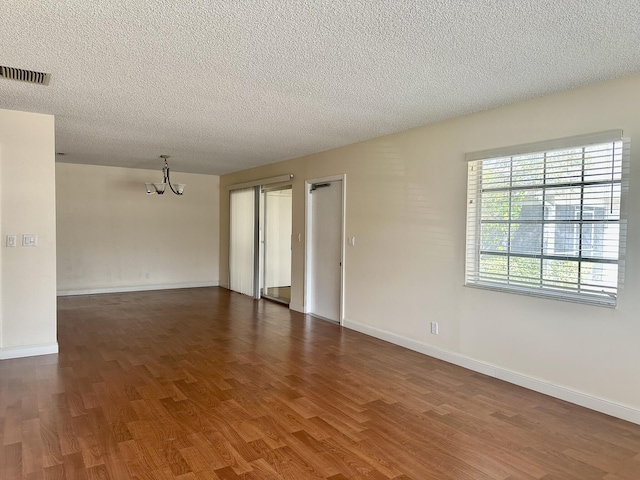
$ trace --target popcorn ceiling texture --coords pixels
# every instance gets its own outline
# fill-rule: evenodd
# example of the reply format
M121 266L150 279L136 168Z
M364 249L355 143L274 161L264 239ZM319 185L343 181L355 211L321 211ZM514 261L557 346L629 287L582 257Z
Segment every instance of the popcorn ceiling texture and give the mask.
M56 114L56 150L66 152L64 162L160 169L160 154L174 155L170 162L173 171L220 174L308 154L490 108L640 71L640 2L636 0L465 0L314 0L186 0L181 2L128 0L93 1L3 0L0 4L0 64L52 73L51 86L45 87L0 79L0 108Z

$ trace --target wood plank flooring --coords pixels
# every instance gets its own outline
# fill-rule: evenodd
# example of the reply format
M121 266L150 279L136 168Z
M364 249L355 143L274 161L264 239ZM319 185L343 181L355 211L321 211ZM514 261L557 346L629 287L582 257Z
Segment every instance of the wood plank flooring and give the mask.
M481 480L487 479L640 480L640 427L472 372L296 312L271 302L257 301L217 288L196 289L59 298L59 355L0 361L0 479L185 479L328 479Z

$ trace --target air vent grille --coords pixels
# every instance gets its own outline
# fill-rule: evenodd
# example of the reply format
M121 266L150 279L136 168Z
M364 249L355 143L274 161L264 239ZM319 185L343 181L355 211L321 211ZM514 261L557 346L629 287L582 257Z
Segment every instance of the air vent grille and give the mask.
M0 78L3 78L20 81L47 86L49 83L51 74L11 67L3 66L0 65Z

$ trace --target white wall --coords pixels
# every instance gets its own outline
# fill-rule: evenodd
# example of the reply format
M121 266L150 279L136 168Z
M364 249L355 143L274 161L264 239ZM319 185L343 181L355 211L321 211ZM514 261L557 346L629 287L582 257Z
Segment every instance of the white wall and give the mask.
M304 180L342 173L347 174L346 236L356 236L356 247L346 247L345 270L345 325L499 376L576 401L594 402L598 408L640 422L640 315L640 90L639 74L387 136L337 149L221 177L221 279L227 279L228 223L228 185L293 172L293 236L302 235L302 243L294 242L292 262L292 308L303 310L304 240ZM620 128L632 139L626 280L616 310L464 287L465 222L466 218L466 164L463 156L468 152ZM429 334L429 322L440 322L440 335Z
M4 110L0 110L0 232L2 237L0 249L0 359L30 355L57 352L56 329L56 253L54 116ZM21 247L21 234L38 234L37 247ZM18 247L6 247L5 235L17 234Z
M159 181L162 175L160 164L158 170L144 170L56 163L58 259L58 290L60 294L85 293L217 285L219 269L219 176L172 173L173 181L187 184L184 195L178 197L169 191L162 195L146 195L144 181Z

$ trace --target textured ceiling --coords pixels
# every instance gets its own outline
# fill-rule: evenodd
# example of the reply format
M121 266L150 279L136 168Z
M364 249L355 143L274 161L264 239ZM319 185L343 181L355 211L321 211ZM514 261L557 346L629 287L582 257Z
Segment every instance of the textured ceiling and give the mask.
M273 0L120 0L100 1L1 0L0 64L52 73L51 85L44 87L0 79L0 108L55 114L57 150L65 152L65 162L160 169L159 154L174 155L170 162L173 171L221 174L328 149L441 120L640 71L640 2L636 0Z

